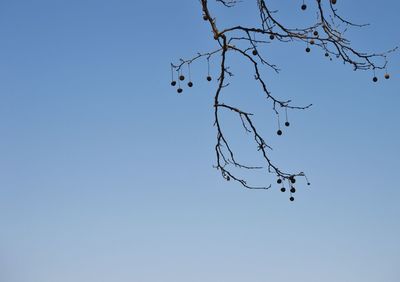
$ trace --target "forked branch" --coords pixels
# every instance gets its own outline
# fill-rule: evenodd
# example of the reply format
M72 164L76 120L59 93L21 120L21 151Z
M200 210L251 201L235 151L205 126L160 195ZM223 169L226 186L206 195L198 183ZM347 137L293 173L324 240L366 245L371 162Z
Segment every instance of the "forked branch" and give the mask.
M284 100L272 95L260 70L261 65L269 68L278 73L280 69L263 55L260 47L275 41L288 42L301 42L306 46L305 51L310 53L312 48L322 50L326 58L342 60L344 64L350 64L354 70L370 70L374 72L373 82L377 81L375 70L386 70L385 79L389 78L387 71L387 55L398 48L381 53L366 53L353 48L350 41L346 36L346 31L350 28L366 26L353 23L340 16L335 8L336 0L313 0L317 14L317 21L311 26L299 28L289 27L275 18L277 12L270 9L264 0L256 0L260 19L259 26L245 26L239 25L223 28L217 26L216 19L210 11L208 0L201 0L203 19L209 23L214 39L218 46L212 52L200 53L190 59L181 59L178 64L171 64L172 78L171 83L174 87L177 83L174 78L176 73L179 82L178 93L182 93L180 82L185 80L183 68L187 66L189 71L189 87L194 86L191 80L190 67L194 61L206 59L209 69L209 61L211 57L218 57L219 63L218 85L214 95L214 114L217 139L215 147L216 159L216 167L225 179L238 182L244 187L250 189L269 189L272 185L258 185L248 184L247 180L238 176L232 171L232 167L247 170L257 170L264 169L275 177L283 192L288 188L290 192L290 201L294 200L293 195L296 191L294 184L298 178L305 178L305 183L310 184L304 172L287 172L278 168L268 155L268 150L272 149L261 135L252 118L252 113L243 110L235 106L222 102L221 96L224 89L228 86L227 77L233 75L228 66L227 52L231 52L245 59L252 67L254 71L254 76L260 87L260 91L271 104L272 109L277 116L279 126L277 134L282 136L282 131L280 127L279 116L283 112L287 115L288 110L305 110L312 105L294 105L291 100ZM239 117L245 132L251 134L256 147L264 161L265 165L261 167L257 166L246 165L237 159L235 152L224 132L220 116L222 111L228 111ZM215 0L229 9L233 7L240 1ZM207 81L211 81L210 70L208 69ZM303 2L301 9L306 11L307 5ZM286 118L285 126L291 125Z

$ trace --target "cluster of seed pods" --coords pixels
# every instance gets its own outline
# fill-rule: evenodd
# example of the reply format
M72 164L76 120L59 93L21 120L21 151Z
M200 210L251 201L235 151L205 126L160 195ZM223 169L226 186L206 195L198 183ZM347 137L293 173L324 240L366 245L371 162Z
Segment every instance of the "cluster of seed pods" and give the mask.
M296 193L295 182L296 184L296 179L294 175L287 177L279 177L277 180L277 184L281 185L280 191L283 193L289 191L290 195L289 200L293 202L295 200L294 195ZM311 185L306 176L304 175L307 181L307 186ZM288 189L285 186L285 185L284 181L287 180L288 184L287 183Z
M385 79L389 79L390 78L390 74L386 72L384 76ZM372 82L377 82L378 80L378 78L375 74L374 72L374 76L372 80L374 81Z
M307 46L305 50L308 53L312 52L311 51L311 49L309 45L314 45L316 40L312 39L307 43ZM307 8L307 4L306 6L305 0L303 0L301 7L301 10L305 11ZM375 71L374 70L374 75L372 79L374 83L375 82L378 82L378 78L375 73ZM384 77L386 80L390 78L390 74L387 72L387 68L386 70L386 74L385 72ZM315 30L312 34L316 37L318 37L319 33ZM331 4L334 5L337 3L337 0L330 0ZM325 57L330 57L330 55L327 51L325 54ZM322 0L318 0L319 3ZM331 59L332 61L332 58Z
M177 86L176 92L177 91L180 95L183 91L183 87L182 89L181 83L186 79L183 73L181 68L178 69L178 80L175 80L174 75L175 70L176 72L176 67L172 65L171 66L171 83L170 83L173 87ZM190 63L187 63L188 69L188 74L189 78L187 83L187 87L192 88L194 85L191 78L191 67ZM210 68L209 59L207 59L208 67L208 73L206 77L206 79L208 82L212 81L212 78L210 74Z
M279 137L280 136L284 133L283 132L281 128L281 125L279 113L277 114L278 128L278 129L276 133ZM286 117L285 124L284 122L285 127L289 127L290 125L290 121L289 123L288 116L287 107L285 107L285 119Z
M295 200L294 195L296 193L296 189L294 185L296 181L295 175L288 176L290 177L282 176L278 177L277 182L278 184L282 185L280 189L281 192L286 192L287 190L290 192L290 196L289 200L293 202ZM277 116L278 124L278 129L276 133L280 137L283 133L280 123L280 117L278 112ZM285 127L289 127L291 125L288 119L288 116L287 107L285 107L285 121L284 123ZM299 175L303 177L306 179L308 187L310 185L311 185L306 176L306 175L303 174ZM288 184L288 190L285 186L284 181L287 180Z

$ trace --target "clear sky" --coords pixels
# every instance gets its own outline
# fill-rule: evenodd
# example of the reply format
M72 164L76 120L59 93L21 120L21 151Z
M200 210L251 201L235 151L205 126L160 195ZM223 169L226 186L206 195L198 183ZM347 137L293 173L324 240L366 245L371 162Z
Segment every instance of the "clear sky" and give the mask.
M223 180L215 169L212 97L217 84L205 82L206 67L203 62L193 67L194 88L179 95L169 85L169 62L215 48L208 26L203 22L199 1L20 0L0 2L0 281L9 282L129 282L222 282L263 281L286 282L373 282L377 281L396 282L400 281L400 189L399 185L400 103L400 53L390 56L390 80L373 83L371 72L354 72L339 62L326 60L321 52L306 53L302 44L286 46L274 42L261 50L282 69L281 74L268 73L268 81L275 96L292 99L300 104L313 103L311 110L290 114L292 126L280 137L276 136L275 120L246 70L246 64L231 57L232 71L237 74L223 97L258 113L258 124L274 148L272 155L278 165L292 171L306 171L312 183L311 189L300 183L294 204L274 186L270 191L251 191ZM349 33L356 47L367 51L386 50L399 44L398 1L339 1L337 5L345 16L359 22L370 22L372 26ZM236 9L226 10L213 6L221 26L233 22L249 23L257 17L255 1L243 1ZM316 19L312 8L303 13L300 9L301 1L272 1L282 19L294 26ZM245 150L252 142L244 137L237 144ZM238 121L227 116L225 126L234 128ZM273 178L257 175L254 180L274 182Z

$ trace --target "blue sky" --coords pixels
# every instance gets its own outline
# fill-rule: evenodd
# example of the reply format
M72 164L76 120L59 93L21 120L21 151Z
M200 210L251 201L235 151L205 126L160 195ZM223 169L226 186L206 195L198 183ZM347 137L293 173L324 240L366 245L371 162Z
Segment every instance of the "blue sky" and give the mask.
M265 52L282 70L281 74L266 73L271 89L276 96L292 99L300 104L314 103L309 111L289 113L292 125L279 139L275 134L275 123L268 104L264 103L243 62L231 57L232 70L237 75L224 93L223 98L257 113L257 121L273 147L272 157L280 166L292 171L305 170L312 181L311 189L300 185L294 204L275 187L269 191L250 191L223 180L215 169L213 116L212 107L215 83L205 83L206 66L203 62L193 67L194 89L179 96L169 85L169 62L215 48L209 29L202 19L199 1L170 1L38 0L34 1L2 1L0 13L0 281L15 282L151 281L198 282L243 281L308 282L327 281L397 282L400 278L400 243L398 164L400 139L399 52L390 57L390 80L373 84L371 72L355 72L338 62L326 60L321 52L305 53L302 44L266 46ZM382 2L356 0L337 4L344 15L358 22L370 22L371 26L350 33L355 47L368 51L385 50L399 45L398 14L399 2L392 0ZM255 3L241 3L237 9L228 10L212 5L221 26L234 22L252 22L255 16ZM282 19L293 25L310 21L315 17L314 11L300 12L300 3L272 1L272 5L280 9ZM253 158L251 144L239 130L237 145L250 162ZM238 120L226 116L226 126L234 130ZM256 174L254 181L276 181Z

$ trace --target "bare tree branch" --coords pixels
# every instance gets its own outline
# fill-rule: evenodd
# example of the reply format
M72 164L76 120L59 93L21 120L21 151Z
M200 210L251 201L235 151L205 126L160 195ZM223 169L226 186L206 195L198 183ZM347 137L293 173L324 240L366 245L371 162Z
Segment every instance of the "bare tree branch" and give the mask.
M259 46L270 44L275 40L283 42L303 42L306 46L305 52L311 52L311 47L321 49L327 58L342 60L344 64L350 64L354 70L371 70L375 73L373 79L376 83L375 70L386 70L388 61L386 57L398 47L383 53L367 53L357 50L351 46L351 41L344 36L349 28L367 26L363 24L356 24L349 21L340 16L335 8L336 0L323 1L319 0L314 0L317 13L317 20L313 25L303 28L292 28L277 20L275 16L277 12L269 8L265 0L256 0L260 19L260 25L248 27L240 25L233 26L221 29L217 26L215 17L210 12L208 0L200 0L204 20L208 22L218 47L213 51L199 54L188 60L181 59L178 64L171 64L172 80L171 84L175 87L174 72L178 77L179 81L184 81L183 67L188 65L189 73L189 87L193 86L190 75L190 66L194 61L206 59L209 69L209 61L211 57L220 58L218 84L214 97L214 122L217 132L217 141L215 146L216 160L215 166L226 180L232 180L238 182L244 187L250 189L269 189L272 185L252 185L232 172L231 167L248 170L263 169L275 176L282 192L289 188L290 200L294 200L293 195L296 191L294 185L299 177L305 179L307 184L311 185L303 172L292 173L279 169L269 156L268 151L272 149L258 131L251 113L234 106L228 105L221 101L221 95L225 87L229 85L226 80L227 76L234 76L227 64L227 53L231 52L245 59L254 70L254 76L260 87L261 91L269 102L279 121L280 114L284 111L286 115L288 110L304 110L310 108L312 104L302 106L292 104L292 100L282 100L272 95L265 80L261 75L260 66L264 66L278 73L280 69L264 57ZM234 151L224 133L220 116L222 111L228 111L239 117L246 133L251 134L257 149L265 163L265 167L244 165L238 160ZM237 5L240 1L230 0L214 0L224 6L231 8ZM210 70L208 69L207 80L211 81ZM301 10L307 9L307 5L303 3ZM278 135L283 135L279 124ZM179 85L177 91L181 93L182 89ZM389 74L385 73L385 78L389 79ZM287 119L284 125L289 126Z

